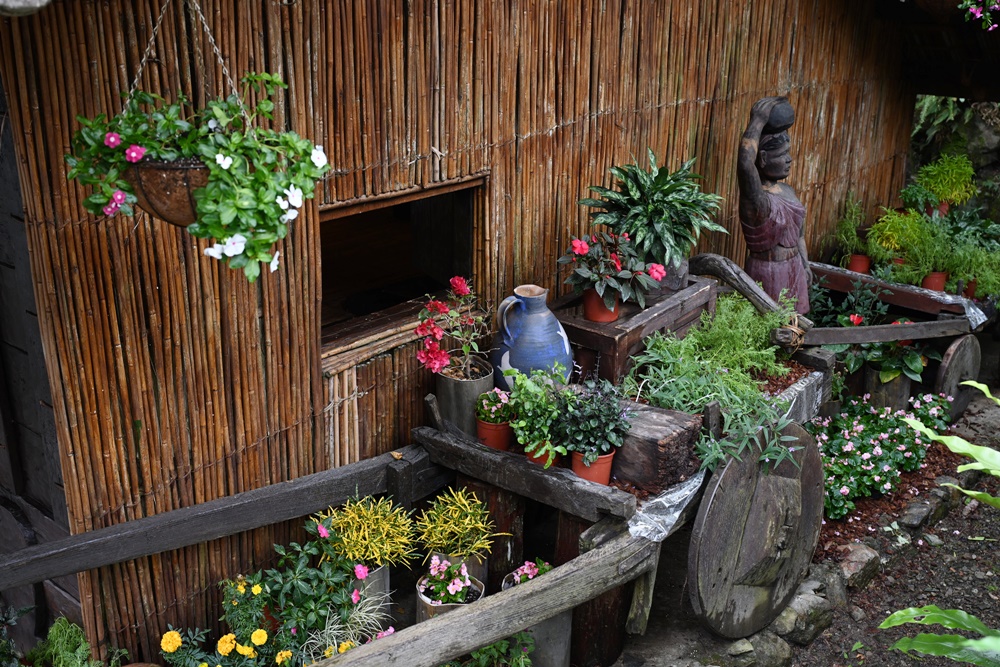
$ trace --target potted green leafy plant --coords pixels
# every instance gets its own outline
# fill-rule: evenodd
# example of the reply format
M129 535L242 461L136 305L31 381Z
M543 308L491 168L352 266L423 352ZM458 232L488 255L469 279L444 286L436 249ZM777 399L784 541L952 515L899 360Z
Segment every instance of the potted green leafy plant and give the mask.
M902 258L908 248L912 247L916 239L923 233L922 226L922 214L913 209L883 209L883 213L869 229L867 235L869 254L877 261L886 261Z
M106 667L119 667L128 655L127 651L116 648L109 648L107 663L94 657L91 646L82 628L65 617L58 617L49 628L45 639L30 650L25 659L25 664L30 664L36 667ZM9 610L5 616L14 620L22 613ZM14 657L14 665L18 664L16 657Z
M700 176L692 172L693 158L683 163L678 170L671 172L658 166L653 150L648 148L649 170L633 164L610 168L611 174L617 179L614 190L592 185L590 189L602 199L587 198L580 200L580 204L598 209L591 214L593 224L606 226L614 233L628 236L644 259L661 264L679 274L680 278L675 284L666 284L671 289L679 289L683 284L686 272L681 266L704 231L726 232L725 228L712 220L711 216L718 212L722 198L716 194L703 192L697 182Z
M867 239L863 238L860 229L865 220L861 202L853 193L849 193L844 205L844 210L836 225L834 236L838 249L841 254L841 265L853 271L860 273L869 273L871 259L868 250L868 244Z
M561 393L560 414L557 428L558 438L571 454L573 471L582 478L606 485L610 482L611 468L614 453L624 444L625 438L631 426L628 409L622 405L622 393L609 380L592 378L572 387L573 391Z
M530 664L541 666L561 666L570 664L572 617L572 608L529 626L524 632L536 650ZM553 570L553 566L539 557L532 561L526 561L519 567L504 577L501 587L504 591L519 585L533 581Z
M504 372L511 384L511 399L516 417L510 422L514 435L531 462L543 464L546 469L559 461L559 456L567 454L566 446L556 440L558 436L556 425L560 415L560 393L566 391L563 386L564 376L563 368L557 364L552 370L534 369L529 376L513 369Z
M645 293L660 286L659 282L666 274L663 266L656 263L646 264L640 260L627 234L622 235L599 232L581 238L573 238L568 252L557 260L559 264L571 266L572 271L564 282L583 294L583 310L585 319L593 321L614 321L619 317L619 302L635 301L641 309L645 307Z
M942 154L938 159L921 167L915 179L916 184L933 194L939 201L943 209L939 212L946 214L950 204L962 205L976 194L978 190L974 183L975 170L967 155Z
M158 95L137 91L128 98L122 111L110 120L103 114L93 119L77 118L82 128L73 136L71 155L67 155L68 177L96 190L83 201L88 212L112 216L119 212L131 215L135 204L169 221L173 215L194 237L217 240L204 254L226 262L230 268L242 269L249 281L257 279L262 262L275 271L280 260L272 245L287 235L289 226L297 217L305 199L314 197L315 182L330 170L323 148L291 131L274 130L260 123L260 119L272 120L274 91L287 86L278 75L249 73L241 81L244 91L208 101L203 109L195 111L182 94L171 104ZM256 106L248 107L251 87L258 95Z
M438 615L452 611L477 600L484 594L484 583L470 574L466 562L462 561L452 563L446 558L442 558L435 554L431 558L428 573L418 580L416 586L418 604L416 611L417 622L423 621Z
M491 390L480 395L476 404L476 414L477 436L479 442L489 447L503 451L509 450L513 434L510 422L515 415L509 392L504 391L496 387Z

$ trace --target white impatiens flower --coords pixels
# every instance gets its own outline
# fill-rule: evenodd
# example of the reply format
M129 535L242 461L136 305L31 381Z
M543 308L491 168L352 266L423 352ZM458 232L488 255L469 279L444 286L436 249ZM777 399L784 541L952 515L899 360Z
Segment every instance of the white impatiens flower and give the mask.
M282 223L286 223L298 217L299 211L293 208L288 210L285 214L281 216L280 220Z
M242 254L245 248L246 242L246 238L241 234L236 234L225 240L223 247L223 253L228 257L233 257Z
M233 158L230 156L225 156L220 153L215 156L216 163L220 166L225 170L229 169L233 162Z
M275 272L278 268L279 264L279 259L280 251L276 251L269 265L271 273Z
M280 195L276 197L276 202L282 210L287 210L289 205L288 201Z
M303 191L293 184L284 190L289 205L296 208L301 207L303 202Z
M217 243L210 247L205 249L204 252L205 255L221 260L223 256L223 252L224 246L218 243Z
M327 157L321 145L315 146L311 153L311 159L314 165L318 168L324 167L328 162Z

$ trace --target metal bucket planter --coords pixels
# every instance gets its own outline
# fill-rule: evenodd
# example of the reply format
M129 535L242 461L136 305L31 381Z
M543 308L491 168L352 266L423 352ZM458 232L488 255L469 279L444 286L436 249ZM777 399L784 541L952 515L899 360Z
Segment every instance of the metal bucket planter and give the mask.
M481 377L474 379L458 379L439 373L436 380L436 395L443 418L452 423L473 439L477 439L477 430L475 414L475 403L480 395L492 389L494 385L493 368L487 361L474 357L471 362L485 374Z
M429 619L435 616L447 613L464 606L469 603L455 603L433 604L431 600L420 591L421 584L425 581L426 577L422 577L416 584L416 595L417 599L416 608L416 620L418 623ZM480 598L483 596L485 587L482 581L470 575L471 583L472 587L480 592Z
M438 552L433 552L431 556L436 556L442 561L446 560L450 563L459 565L463 563L466 565L466 569L470 577L478 580L482 585L481 591L484 595L487 591L486 582L488 579L488 563L486 557L475 555L463 558L445 554Z
M363 580L354 579L352 587L358 590L367 597L382 596L383 601L381 605L381 611L387 616L391 616L390 583L390 568L384 565L370 570L367 577Z
M131 186L136 196L139 207L156 217L175 225L185 227L193 223L197 218L194 191L207 185L209 169L198 160L170 162L144 162L133 165L123 173L123 177Z
M572 609L568 609L526 629L532 636L536 645L530 657L533 667L570 667L571 638L572 630ZM514 573L507 574L502 583L502 591L518 585Z

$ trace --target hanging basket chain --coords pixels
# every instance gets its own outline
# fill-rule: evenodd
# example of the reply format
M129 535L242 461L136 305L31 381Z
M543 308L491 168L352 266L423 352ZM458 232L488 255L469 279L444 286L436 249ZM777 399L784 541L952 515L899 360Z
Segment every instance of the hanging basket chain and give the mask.
M249 115L237 88L233 80L207 21L197 0L184 0L187 5L196 13L199 19L231 91L235 95L247 128L249 129L250 123ZM143 71L151 55L155 39L159 31L167 9L173 0L165 0L146 46L145 50L125 101L123 109L127 108L138 86Z

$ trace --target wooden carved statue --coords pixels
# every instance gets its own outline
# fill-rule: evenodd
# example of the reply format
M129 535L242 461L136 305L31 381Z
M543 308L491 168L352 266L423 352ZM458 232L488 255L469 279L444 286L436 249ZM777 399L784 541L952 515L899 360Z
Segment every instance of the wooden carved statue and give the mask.
M811 277L804 237L805 210L792 187L782 181L788 176L791 163L789 136L787 130L794 122L794 111L785 97L768 97L757 101L752 108L749 123L743 135L738 157L739 217L749 253L745 265L746 274L761 284L767 294L776 300L784 289L787 295L796 300L795 310L801 315L809 312L808 290Z

